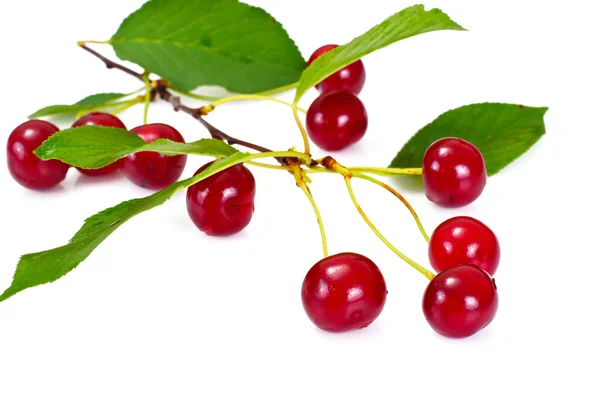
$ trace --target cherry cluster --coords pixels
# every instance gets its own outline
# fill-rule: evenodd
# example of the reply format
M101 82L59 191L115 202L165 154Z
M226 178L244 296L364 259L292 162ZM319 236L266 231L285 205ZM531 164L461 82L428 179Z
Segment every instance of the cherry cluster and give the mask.
M435 331L446 337L461 338L471 336L489 324L497 314L498 300L494 278L500 259L500 247L496 236L488 226L471 217L459 216L445 221L436 228L429 239L428 257L435 272L423 295L422 306L425 318ZM308 270L301 287L301 300L307 316L317 327L330 332L341 332L368 327L382 313L388 293L385 279L375 263L361 254L346 252L324 257ZM362 61L358 60L328 77L316 86L320 94L309 107L306 118L306 129L311 140L323 150L334 151L346 148L359 141L367 130L368 121L366 109L358 96L365 84L366 74ZM198 229L211 236L226 236L235 234L247 227L253 216L256 185L252 172L239 163L188 187L186 201L188 214ZM449 137L434 141L423 156L422 177L427 198L441 207L462 207L475 201L482 193L488 179L484 158L476 147L463 139ZM56 160L42 161L33 152L60 128L44 120L30 120L17 127L9 137L7 148L9 170L14 179L23 186L35 190L47 190L62 182L71 166ZM182 175L187 159L186 155L167 156L154 152L140 152L128 156L108 166L94 170L77 169L82 173L91 176L105 176L121 170L126 178L138 186L153 190L161 190L176 182ZM130 130L148 143L164 138L184 143L182 135L174 128L165 124L146 124ZM91 112L77 120L72 126L96 125L128 129L116 115L100 112ZM338 46L326 45L315 51L308 61L308 66L321 55ZM200 173L213 162L209 162L195 172Z

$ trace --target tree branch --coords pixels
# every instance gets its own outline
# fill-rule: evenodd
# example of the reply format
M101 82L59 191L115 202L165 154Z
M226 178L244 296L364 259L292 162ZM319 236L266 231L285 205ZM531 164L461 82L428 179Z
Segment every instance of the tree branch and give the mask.
M117 69L122 71L142 81L143 81L143 75L132 70L120 64L114 62L110 60L94 50L90 48L83 42L79 42L78 44L81 48L90 53L101 60L105 64L108 69Z

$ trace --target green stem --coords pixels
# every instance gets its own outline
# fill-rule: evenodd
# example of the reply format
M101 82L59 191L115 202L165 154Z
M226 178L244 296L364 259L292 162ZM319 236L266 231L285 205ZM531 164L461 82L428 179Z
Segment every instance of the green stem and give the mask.
M122 106L111 111L111 114L116 115L123 112L132 107L142 102L140 98L136 98L129 101L130 102Z
M210 102L219 100L223 97L206 96L197 94L187 91L182 90L174 87L170 87L173 91L179 94L183 95L187 97Z
M237 95L224 98L218 100L205 107L201 107L205 115L213 111L217 106L225 104L231 102L249 100L259 100L276 102L285 105L289 107L294 107L291 103L269 96L262 95L256 94L250 95ZM298 110L306 114L307 111L298 107Z
M402 202L412 215L422 235L428 244L430 239L419 218L416 212L407 200L398 192L387 184L367 175L363 174L359 172L353 171L353 176L358 178L363 179L382 187L392 194Z
M302 136L304 148L304 152L308 155L310 155L310 145L307 132L299 117L298 112L298 108L296 103L295 102L292 106L293 115Z
M297 88L299 83L297 82L292 84L291 84L277 88L257 93L257 94L267 96L284 92L293 89Z
M292 172L296 180L297 184L301 189L304 193L311 204L316 217L320 232L321 239L322 243L323 256L325 259L328 255L328 249L326 235L321 215L318 207L311 192L303 178L302 173L300 167L292 168Z
M353 167L347 169L353 172L366 173L370 173L382 176L387 176L391 177L411 175L422 175L422 168L388 168L366 167Z
M347 176L344 177L349 194L359 214L375 234L387 247L404 261L426 277L431 281L435 276L435 274L409 258L389 242L374 225L366 215L357 200L350 181L351 177Z
M143 124L146 125L148 120L149 104L150 106L152 88L151 87L151 83L149 79L149 72L147 71L146 70L142 76L145 84L145 91L144 105Z

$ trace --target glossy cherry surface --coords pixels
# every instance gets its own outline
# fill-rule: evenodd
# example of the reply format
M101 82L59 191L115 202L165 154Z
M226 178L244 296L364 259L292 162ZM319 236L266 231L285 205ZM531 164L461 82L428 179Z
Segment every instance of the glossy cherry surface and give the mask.
M183 173L187 159L186 155L167 156L154 152L139 152L141 153L132 154L123 159L121 163L121 168L124 174L127 178L138 186L150 189L157 190L163 189L176 182ZM164 138L183 143L184 139L178 131L169 125L156 123L139 126L131 130L148 143Z
M339 253L320 260L309 270L302 285L301 296L304 309L310 320L319 328L331 332L341 332L365 328L371 324L381 313L385 304L387 295L386 283L380 270L373 261L362 255L354 253Z
M364 87L366 79L366 73L364 64L360 59L336 72L315 86L320 93L326 93L339 90L344 90L349 91L357 95L361 92ZM329 44L321 47L312 54L307 63L307 67L311 65L318 57L327 52L338 47L338 45Z
M187 208L189 216L197 227L208 235L217 236L225 236L234 234L242 230L250 223L255 209L254 202L256 187L255 180L251 172L244 165L238 164L213 175L189 187L187 191ZM208 163L200 168L195 174L196 175L203 171L213 163Z
M422 306L425 317L429 324L437 333L450 338L464 338L472 335L489 325L496 315L498 307L498 298L495 280L479 267L468 265L460 265L444 271L436 275L426 288L422 302Z
M472 144L462 139L456 138L444 138L436 141L429 146L423 158L423 179L426 195L429 200L444 207L460 207L471 203L477 199L483 191L487 181L487 173L484 158L478 149Z
M123 129L127 129L124 123L116 116L108 113L100 112L93 112L80 117L71 127L92 126L102 126L119 128ZM91 176L102 176L109 175L118 170L120 166L120 162L116 162L99 169L88 169L76 168L77 170L86 175Z
M306 119L306 124L307 132L311 140L319 147L324 150L331 151L336 151L344 149L359 141L365 134L368 127L368 116L365 107L359 98L351 93L346 91L337 91L320 95L309 107Z
M59 128L49 122L41 120L30 120L18 126L9 136L7 146L7 158L8 168L11 175L17 182L28 189L39 190L46 190L56 186L65 179L70 166L57 160L42 160L33 153L47 138L59 131Z
M433 232L430 239L428 251L430 263L437 273L461 264L470 264L480 267L493 276L496 272L500 261L501 254L499 241L493 231L486 225L474 218L465 216L458 216L447 220L440 224Z

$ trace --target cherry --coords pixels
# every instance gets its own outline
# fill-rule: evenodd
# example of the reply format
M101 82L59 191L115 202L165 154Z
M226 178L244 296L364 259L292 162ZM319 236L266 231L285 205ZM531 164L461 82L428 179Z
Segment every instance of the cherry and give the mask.
M122 159L121 167L124 174L130 181L141 187L156 190L163 189L176 182L183 173L187 159L186 155L167 156L156 152L140 152L128 156ZM165 124L156 123L139 126L131 130L148 143L163 138L172 140L178 142L185 142L183 137L177 130L170 126Z
M422 302L422 306L425 317L429 324L437 333L450 338L464 338L472 335L489 325L496 315L498 304L497 288L493 278L481 268L470 265L459 265L441 272L432 279L425 291Z
M477 199L482 193L487 181L487 173L484 158L478 149L472 144L462 139L449 137L440 139L431 144L425 153L422 164L423 170L422 174L426 195L429 200L439 205L447 207L458 207L466 205Z
M301 293L303 307L309 318L320 329L331 332L341 332L365 328L369 326L381 313L386 302L387 292L386 284L382 273L373 261L360 254L346 252L326 257L318 262L308 271L303 283Z
M34 152L42 143L52 135L60 130L59 128L49 122L42 120L30 120L21 124L13 131L9 137L7 145L7 156L8 168L11 175L17 182L28 189L37 190L46 190L54 187L64 180L70 167L69 165L57 160L41 160Z
M430 262L436 272L440 272L461 264L468 264L477 266L483 269L490 275L494 276L500 261L500 246L497 237L490 228L478 220L467 216L458 216L447 220L440 224L434 231L431 236L428 250Z
M120 119L114 115L102 112L92 112L77 120L72 126L74 128L84 126L104 126L125 129L127 128ZM77 167L76 169L82 173L89 176L102 176L111 174L118 170L121 162L116 162L99 169L85 169Z
M363 61L359 60L339 70L315 86L320 93L326 93L339 90L344 90L349 91L357 95L362 91L366 80L366 73ZM307 67L311 65L315 60L323 54L340 46L331 44L320 47L312 54L307 63Z
M346 91L336 91L322 94L313 102L309 108L306 119L307 132L312 141L321 148L328 151L336 151L344 149L357 142L363 137L366 132L368 125L368 118L366 110L363 104L358 97L351 93Z
M245 166L238 164L212 175L189 187L187 191L187 207L189 216L197 227L208 235L217 236L225 236L234 234L244 229L250 222L255 208L254 204L255 192L255 180L252 174ZM196 175L205 170L212 162L201 167L195 174Z

